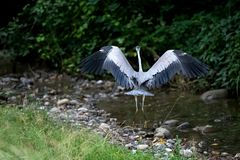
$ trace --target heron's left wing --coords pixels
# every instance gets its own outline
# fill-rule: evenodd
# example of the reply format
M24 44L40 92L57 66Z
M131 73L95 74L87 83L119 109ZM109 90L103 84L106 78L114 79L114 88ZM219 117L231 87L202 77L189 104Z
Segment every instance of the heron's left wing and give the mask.
M119 47L113 46L104 46L98 51L94 53L88 57L82 60L80 64L81 70L84 72L99 74L100 74L105 70L106 70L112 73L118 84L122 86L127 89L131 89L134 87L134 83L132 79L133 75L134 77L135 72L120 49Z
M178 73L187 77L192 78L204 75L208 72L208 67L197 59L191 56L186 53L179 50L169 50L164 53L152 67L146 72L145 73L149 80L145 83L146 87L151 88L159 87L164 84L168 82L174 75Z

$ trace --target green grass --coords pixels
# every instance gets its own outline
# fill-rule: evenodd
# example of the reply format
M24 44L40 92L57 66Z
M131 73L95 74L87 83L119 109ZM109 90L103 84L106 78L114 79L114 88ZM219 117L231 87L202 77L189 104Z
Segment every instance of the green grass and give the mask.
M12 107L0 106L0 159L9 160L18 160L20 159L27 160L94 160L146 160L153 159L153 156L142 152L137 152L136 154L132 154L129 150L118 146L112 145L107 142L102 138L85 129L78 130L65 125L57 125L52 122L43 111L38 111L30 108L20 109L22 110Z

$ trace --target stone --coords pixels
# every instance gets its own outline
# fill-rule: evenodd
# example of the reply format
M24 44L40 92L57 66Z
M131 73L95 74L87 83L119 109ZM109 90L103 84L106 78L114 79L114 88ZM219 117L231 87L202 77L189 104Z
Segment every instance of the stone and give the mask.
M166 143L167 141L167 143L176 144L174 143L177 142L172 139L167 139Z
M236 153L236 156L235 154L234 158L239 159L240 159L240 153Z
M144 150L148 148L149 146L146 144L139 144L139 146L138 144L136 148L139 150Z
M129 143L124 146L129 149L133 147L134 145L131 143Z
M80 103L76 100L71 100L70 99L69 104L74 105L79 105Z
M177 120L171 119L173 120L168 120L164 122L163 121L163 126L165 126L171 128L177 125L179 121Z
M166 152L172 152L172 149L169 148L165 148Z
M180 131L184 131L188 130L192 127L189 122L186 122L182 123L175 128Z
M170 138L171 136L171 135L170 131L165 128L161 127L159 127L155 129L155 133L154 136L160 138Z
M193 154L193 152L189 149L182 149L181 151L180 149L180 154L185 157L188 158L190 158Z
M98 84L103 84L103 80L99 80L95 83Z
M61 113L60 112L59 117L61 120L65 120L69 118L68 117L65 113Z
M65 98L63 99L61 99L57 101L57 105L59 106L64 105L69 103L69 99Z
M82 108L78 108L78 111L83 112L83 113L88 111L88 109L84 107L80 107Z
M44 101L44 106L49 106L50 104L50 102L46 101L45 103Z
M214 129L212 125L206 125L204 126L197 126L193 128L194 131L198 131L203 134L208 133L210 133L214 131Z
M226 89L216 89L214 90L210 90L205 92L201 95L201 99L204 101L208 101L212 100L217 99L227 98L228 96L228 90Z
M55 113L53 114L57 113L60 113L61 111L59 108L55 107L52 108L48 111L51 113Z
M223 152L222 151L221 156L225 157L229 155L227 152Z
M102 123L99 125L99 129L105 132L110 130L110 126L109 125L105 123Z

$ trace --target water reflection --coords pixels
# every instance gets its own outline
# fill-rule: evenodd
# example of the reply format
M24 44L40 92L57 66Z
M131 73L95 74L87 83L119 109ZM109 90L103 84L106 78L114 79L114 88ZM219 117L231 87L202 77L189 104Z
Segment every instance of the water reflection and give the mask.
M150 129L157 125L166 120L174 119L180 122L189 122L193 127L198 126L212 125L214 130L205 134L191 130L188 132L184 133L177 130L172 130L173 134L197 140L205 140L210 144L215 143L219 144L212 147L217 147L221 151L226 151L232 153L239 152L240 144L240 138L238 133L240 133L240 124L239 126L240 118L240 110L239 101L232 99L227 99L215 101L208 103L202 101L199 96L184 92L168 91L160 91L162 92L154 93L156 95L152 97L147 97L145 101L145 113L139 112L135 115L135 109L134 98L130 96L121 95L118 99L111 99L104 101L99 102L98 106L103 109L109 112L121 122L125 125L134 125L138 127L144 127L144 123L147 122L147 126L145 125L148 129Z

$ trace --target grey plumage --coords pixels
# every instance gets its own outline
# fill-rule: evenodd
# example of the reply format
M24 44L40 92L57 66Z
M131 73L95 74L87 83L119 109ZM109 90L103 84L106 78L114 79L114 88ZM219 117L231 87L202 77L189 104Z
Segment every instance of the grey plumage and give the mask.
M146 91L146 89L151 89L159 87L166 83L177 73L189 78L193 78L205 75L208 71L208 67L204 64L195 58L179 50L167 50L147 72L142 71L142 67L140 53L140 47L136 46L137 55L138 53L139 70L138 72L133 69L120 49L116 46L104 46L98 51L86 58L81 61L80 66L81 70L84 72L99 74L102 74L104 70L111 72L118 84L123 87L127 89L134 89L126 94L136 96L143 95L142 110L145 96L151 96L154 95ZM135 96L136 104L137 100ZM136 105L136 111L137 109L137 103Z

